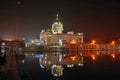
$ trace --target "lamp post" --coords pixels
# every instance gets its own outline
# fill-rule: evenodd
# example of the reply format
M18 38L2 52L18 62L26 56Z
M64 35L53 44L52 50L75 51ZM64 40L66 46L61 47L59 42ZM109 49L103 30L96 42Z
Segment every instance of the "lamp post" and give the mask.
M20 3L22 2L18 1L17 4L18 4L17 9L17 14L16 27L16 40L18 40L18 38L19 30L18 32L19 26L19 13Z

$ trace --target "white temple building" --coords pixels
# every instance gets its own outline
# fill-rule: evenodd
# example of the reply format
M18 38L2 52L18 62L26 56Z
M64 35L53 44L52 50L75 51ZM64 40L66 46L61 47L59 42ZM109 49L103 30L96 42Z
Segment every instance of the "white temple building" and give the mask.
M67 42L74 41L78 42L83 43L83 33L75 33L74 35L74 32L67 32L66 34L62 32L64 31L63 24L60 19L57 13L55 20L52 25L51 29L41 30L40 37L40 41L42 45L56 45L54 44L61 46L65 43Z

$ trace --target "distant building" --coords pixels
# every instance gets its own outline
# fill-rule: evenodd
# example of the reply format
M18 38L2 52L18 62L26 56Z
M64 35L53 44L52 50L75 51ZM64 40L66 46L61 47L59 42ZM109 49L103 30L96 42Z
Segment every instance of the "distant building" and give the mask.
M67 34L63 33L64 30L63 25L63 24L60 19L57 13L54 23L52 24L52 28L50 29L42 30L40 34L40 38L41 44L46 45L56 44L61 46L64 44L62 43L68 42L72 40L76 41L77 42L83 43L83 33L78 33L74 34L74 32L67 32Z

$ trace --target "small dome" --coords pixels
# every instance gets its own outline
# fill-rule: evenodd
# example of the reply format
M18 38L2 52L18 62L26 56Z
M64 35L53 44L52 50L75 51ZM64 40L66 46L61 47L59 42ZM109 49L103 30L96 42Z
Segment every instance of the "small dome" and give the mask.
M60 19L58 14L57 13L54 23L61 23Z

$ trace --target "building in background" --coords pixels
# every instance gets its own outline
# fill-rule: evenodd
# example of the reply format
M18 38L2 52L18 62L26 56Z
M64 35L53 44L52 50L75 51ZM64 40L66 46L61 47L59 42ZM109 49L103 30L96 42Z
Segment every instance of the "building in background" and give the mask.
M78 33L74 34L74 32L67 32L66 34L62 32L64 31L63 24L60 19L57 13L54 23L52 24L52 28L50 29L42 30L40 34L40 41L42 45L56 45L63 46L64 43L68 42L73 41L81 43L83 43L83 33Z

